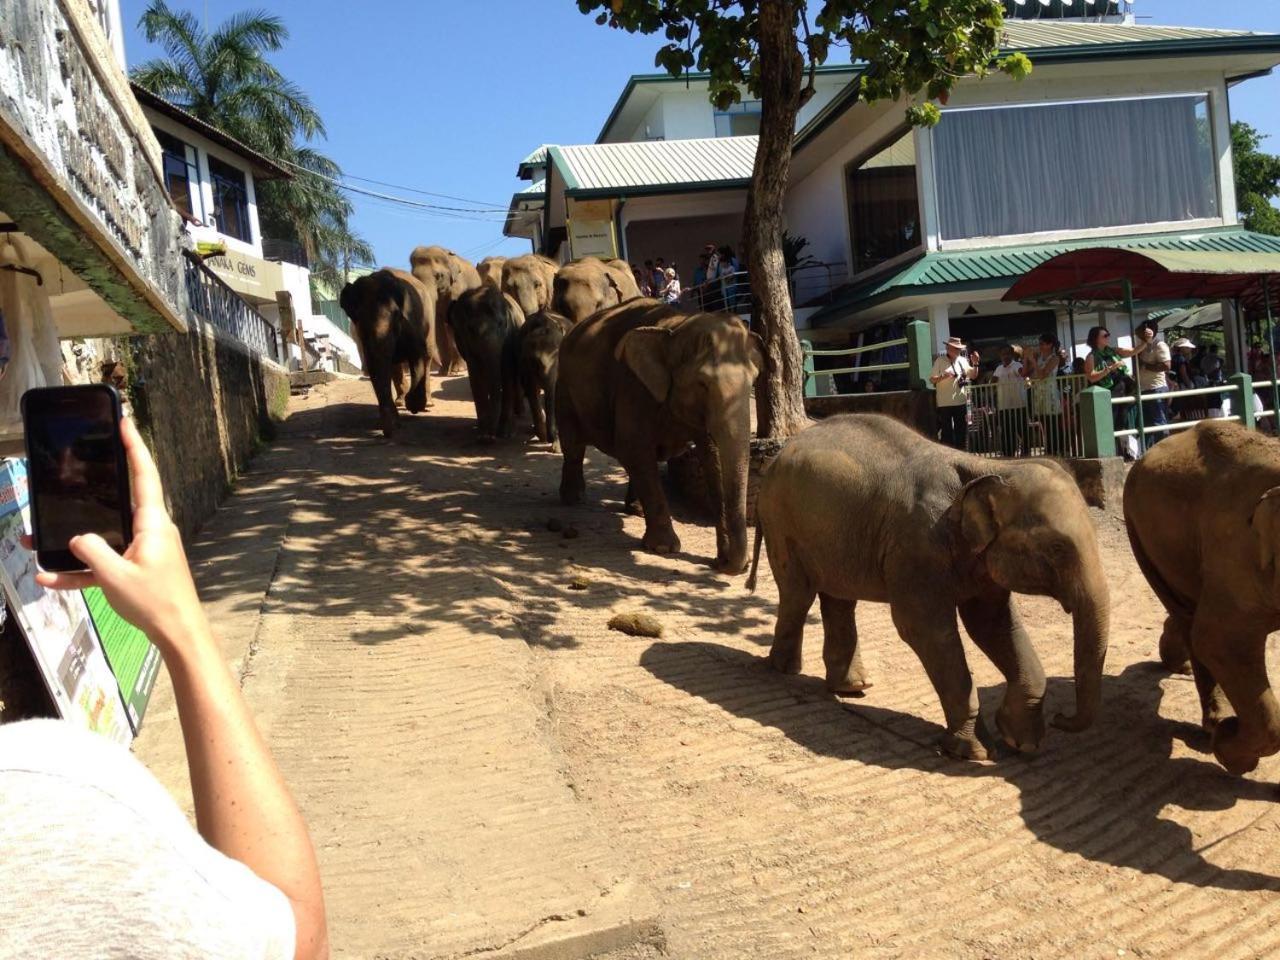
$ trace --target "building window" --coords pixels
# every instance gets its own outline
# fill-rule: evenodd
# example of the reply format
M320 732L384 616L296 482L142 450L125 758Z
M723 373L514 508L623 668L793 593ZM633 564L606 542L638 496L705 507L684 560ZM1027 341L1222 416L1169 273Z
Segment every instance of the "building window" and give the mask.
M195 165L189 157L194 158L194 152L176 137L162 131L156 130L155 135L161 147L165 184L168 193L176 208L192 220L200 220L202 211L194 210L192 202L193 185L199 187L199 174Z
M245 172L209 156L208 161L213 190L214 210L217 228L220 233L248 243L253 242L249 219Z
M760 131L761 101L746 101L731 105L727 110L714 112L715 137L758 135Z
M1140 225L1214 218L1220 215L1213 138L1206 96L1176 96L997 108L947 110L933 133L942 237L953 240Z
M851 164L847 170L849 215L854 274L860 274L922 246L916 167L915 139L912 131L908 130L899 134L887 145L877 148L869 157Z

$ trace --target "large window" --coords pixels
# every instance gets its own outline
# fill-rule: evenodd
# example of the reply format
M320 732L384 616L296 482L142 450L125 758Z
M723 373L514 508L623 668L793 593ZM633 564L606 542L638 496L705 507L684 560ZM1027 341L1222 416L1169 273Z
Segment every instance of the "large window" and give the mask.
M758 135L760 130L761 101L746 101L731 105L726 111L714 111L715 137Z
M947 111L933 133L942 238L951 240L1195 220L1220 216L1208 102L1202 95Z
M869 157L850 165L847 172L850 227L855 274L862 273L922 245L916 172L916 158L913 132L905 131L892 142L878 149Z
M188 147L175 137L162 131L156 130L155 134L161 147L165 184L168 193L175 207L192 219L200 219L200 215L193 207L192 201L193 185L198 187L199 181L198 172L193 162L194 150L188 155Z
M208 160L213 191L214 205L218 232L245 242L252 242L252 233L249 220L245 173L210 156Z

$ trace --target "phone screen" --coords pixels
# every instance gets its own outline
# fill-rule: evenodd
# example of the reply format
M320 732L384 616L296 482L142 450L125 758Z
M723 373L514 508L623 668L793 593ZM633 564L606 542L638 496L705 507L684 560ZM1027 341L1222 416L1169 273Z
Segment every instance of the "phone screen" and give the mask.
M107 385L50 388L28 391L23 398L35 545L40 566L50 570L81 570L84 565L71 554L68 545L72 537L94 532L121 553L131 540L132 522L126 463L119 431L120 405L115 391Z

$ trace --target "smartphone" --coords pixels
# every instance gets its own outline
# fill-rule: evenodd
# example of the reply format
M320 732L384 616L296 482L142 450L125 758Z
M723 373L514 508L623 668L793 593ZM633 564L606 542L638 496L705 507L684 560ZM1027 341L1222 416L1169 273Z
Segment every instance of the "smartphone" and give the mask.
M117 391L107 384L31 389L21 399L28 467L33 537L39 567L48 571L78 571L86 568L70 551L69 542L75 535L96 533L118 552L124 552L132 538L133 523L127 462L121 435L122 406Z

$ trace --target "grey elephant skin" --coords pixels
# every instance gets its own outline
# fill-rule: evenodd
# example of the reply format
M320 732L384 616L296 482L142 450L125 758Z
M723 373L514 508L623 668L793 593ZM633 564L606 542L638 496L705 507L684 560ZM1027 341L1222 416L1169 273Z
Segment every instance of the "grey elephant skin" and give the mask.
M511 436L519 398L517 384L515 354L517 333L525 319L515 301L488 283L474 289L465 291L451 304L448 320L457 347L466 364L481 439Z
M411 272L429 289L436 292L435 314L438 319L436 334L436 350L442 374L451 375L461 372L462 358L453 340L452 331L446 321L451 303L466 291L481 286L481 279L475 268L470 262L439 245L415 247L410 256Z
M501 288L503 292L514 298L528 318L551 305L554 279L559 266L557 262L539 254L528 254L506 260L503 266Z
M687 313L654 300L641 299L597 313L568 331L561 345L555 411L563 458L561 500L568 505L579 501L584 493L583 458L588 444L617 459L629 474L628 505L638 498L645 516L644 547L655 552L674 552L680 549L658 473L658 464L695 443L702 453L717 514L717 569L737 573L746 568L746 494L749 452L751 386L763 364L761 343L736 316L725 313Z
M594 257L584 257L561 266L555 274L551 308L577 324L598 311L640 297L630 265L619 259L604 260Z
M1255 768L1260 757L1280 752L1280 710L1269 682L1265 656L1267 634L1280 629L1280 443L1234 423L1211 419L1157 444L1131 469L1124 490L1124 515L1136 561L1168 613L1160 643L1161 660L1173 671L1193 672L1202 707L1204 727L1211 732L1215 756L1229 772L1242 774Z
M398 418L393 392L393 380L403 394L406 408L411 414L425 410L430 394L430 364L438 359L435 348L435 296L411 274L401 270L384 268L347 284L340 293L339 303L353 323L364 367L373 385L384 435L390 438L396 430ZM399 383L407 371L408 385Z
M565 335L572 325L568 319L550 311L540 311L527 319L516 336L516 367L519 384L529 405L535 433L539 440L552 443L558 450L558 435L555 418L555 397L559 366L559 349Z
M799 673L804 622L815 597L821 602L827 687L836 692L857 692L869 685L858 652L855 608L859 599L888 603L899 634L918 655L940 699L947 723L940 742L945 753L964 759L988 759L994 746L979 715L979 702L957 626L957 611L972 639L1007 679L1006 694L995 721L1006 744L1026 753L1037 749L1044 735L1045 676L1012 601L1013 592L1053 596L1074 619L1076 715L1055 717L1054 725L1072 731L1090 726L1099 711L1102 672L1109 636L1109 598L1096 539L1086 505L1071 475L1051 461L1000 462L980 459L930 441L894 419L877 415L844 415L822 421L790 440L763 475L758 498L756 554L748 586L753 588L762 535L780 595L770 663L785 673Z

